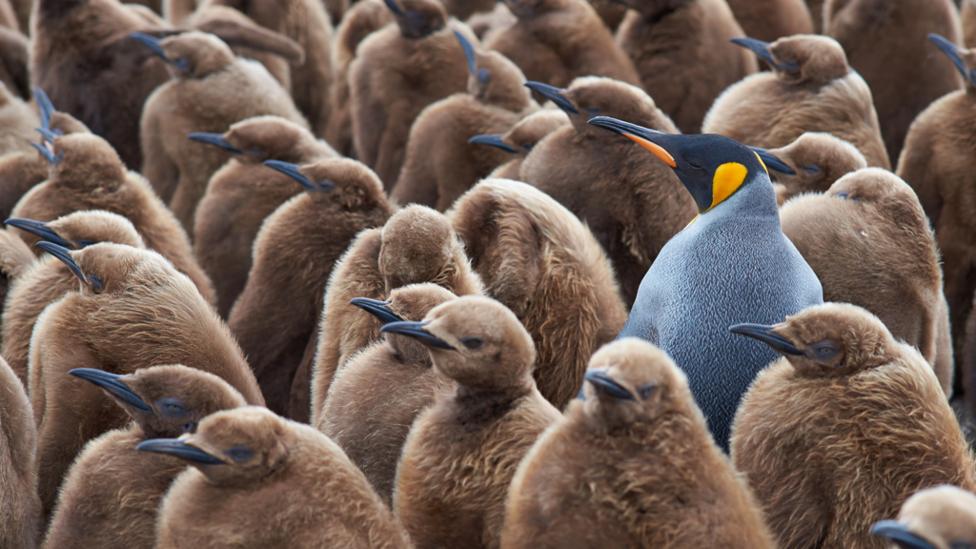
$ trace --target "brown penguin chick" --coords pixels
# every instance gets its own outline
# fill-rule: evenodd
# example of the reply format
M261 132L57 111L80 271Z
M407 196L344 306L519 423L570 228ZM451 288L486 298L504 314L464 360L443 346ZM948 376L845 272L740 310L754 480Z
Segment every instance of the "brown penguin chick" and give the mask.
M30 28L29 20L34 0L8 0L14 12L17 19L19 29L25 33L29 32Z
M4 83L0 81L0 129L0 154L5 154L13 152L31 152L30 141L36 137L35 129L39 124L38 116L26 101L17 96L15 92Z
M859 150L848 142L827 133L809 132L801 135L791 144L768 151L792 169L793 174L775 171L770 173L777 195L777 202L781 205L793 196L814 192L825 192L838 179L844 175L867 167L867 162Z
M396 333L387 333L384 340L375 343L356 355L337 372L322 410L316 427L337 443L364 474L381 498L389 505L392 497L397 466L404 442L416 417L433 402L435 394L452 386L451 381L433 369L427 349L414 339ZM434 283L407 286L393 291L386 302L358 297L354 303L384 323L406 320L421 321L431 309L454 298L454 294Z
M895 515L905 499L920 489L949 482L970 489L975 485L973 460L953 412L930 366L914 348L896 341L878 317L854 305L829 303L807 309L774 326L747 324L731 327L734 333L758 339L786 356L762 371L742 400L732 429L731 452L735 468L744 474L763 508L766 520L782 547L882 547L869 531L873 522Z
M393 15L381 0L360 0L353 5L345 15L336 31L332 52L332 63L335 75L331 90L329 123L323 135L342 155L350 156L354 155L353 133L351 125L350 85L348 77L350 67L356 55L358 45L368 36L393 21Z
M216 289L218 312L225 318L245 284L251 265L253 243L263 221L282 204L302 189L290 178L260 163L270 159L296 163L308 163L320 158L337 157L337 153L326 143L318 140L304 127L278 116L259 116L236 123L224 134L195 133L190 137L204 146L215 146L231 154L232 158L212 176L196 211L194 233L194 252L204 270L210 275Z
M17 14L9 0L0 0L0 26L12 31L20 33L22 29L21 29L17 15Z
M195 430L199 421L213 413L246 405L244 398L221 378L200 370L180 365L166 365L146 368L121 376L100 370L88 369L71 370L70 374L100 387L132 420L127 427L110 431L87 444L72 466L64 482L44 543L45 547L153 548L156 537L156 521L158 508L173 479L186 468L186 463L176 457L138 452L135 446L147 439L176 437Z
M418 416L407 438L397 473L394 510L417 547L498 547L504 515L505 498L517 466L540 434L561 417L559 411L543 398L530 375L536 354L531 337L513 313L501 304L486 297L466 296L445 303L431 310L422 322L406 321L384 325L383 332L410 336L427 346L436 372L456 382L456 390L437 393L433 404Z
M897 160L910 125L917 115L937 99L961 88L962 80L949 64L939 62L926 40L927 33L938 33L957 45L962 43L961 27L957 10L952 0L828 0L824 6L824 33L836 39L844 48L851 66L862 75L872 90L875 104L889 158Z
M62 478L74 458L88 440L125 423L125 413L105 402L97 389L66 374L70 369L99 367L122 375L162 363L182 364L218 375L240 392L250 404L264 405L259 387L241 351L228 330L187 277L177 272L164 257L152 251L103 242L73 252L49 242L40 242L38 246L63 261L82 280L79 291L71 292L45 309L37 321L31 338L29 368L29 392L38 428L39 494L47 512L51 510Z
M263 408L244 407L213 414L200 422L197 432L174 439L156 439L140 443L139 450L176 455L193 466L177 477L160 507L156 548L167 549L197 547L255 549L269 547L327 548L331 547L405 549L411 544L393 515L371 488L367 480L333 441L310 426L286 420Z
M458 46L454 32L459 31L474 39L469 29L461 23L450 20L439 0L386 0L396 23L373 33L360 43L348 73L352 130L356 157L374 169L387 188L391 188L396 181L405 158L407 141L412 123L423 109L434 102L466 89L468 76L465 57Z
M468 92L453 95L429 106L417 117L411 129L404 164L396 183L391 192L391 198L401 204L418 203L444 211L460 196L505 160L507 155L498 149L481 147L468 142L472 136L505 131L525 115L539 108L524 85L525 79L518 67L499 53L492 51L476 51L475 46L462 33L455 33L469 64Z
M361 230L382 225L394 213L377 177L359 162L347 159L329 159L301 166L277 161L267 161L267 165L281 171L303 187L305 191L285 202L264 221L254 243L253 263L245 286L230 312L227 325L240 343L261 386L270 409L284 413L288 411L292 384L303 360L311 361L315 347L318 316L322 308L325 288L334 265Z
M616 31L626 15L628 10L627 6L615 0L588 0L610 31Z
M497 135L487 134L471 137L469 142L481 145L492 146L512 155L508 161L497 167L489 176L493 178L499 178L521 180L520 172L523 161L537 143L554 131L569 124L569 119L564 111L559 109L547 108L535 112L525 117L510 128L506 133Z
M0 231L0 303L5 303L11 287L15 280L27 272L35 260L35 256L28 246L15 234L11 231ZM0 325L4 324L3 316L0 316Z
M529 183L551 196L585 222L612 261L626 305L632 304L641 281L663 245L689 223L697 213L695 203L671 169L625 139L607 139L606 132L587 123L596 114L614 116L663 132L676 133L675 125L640 88L610 79L589 77L577 79L566 91L538 86L568 113L572 124L554 131L534 147L522 163L519 179ZM579 358L588 360L590 352Z
M771 548L775 545L752 494L712 438L690 392L685 376L664 352L639 338L622 338L596 351L589 364L583 398L570 404L562 420L542 435L519 466L509 490L502 540L502 547L736 547Z
M201 2L198 0L162 0L162 13L165 19L175 26L182 26L190 18Z
M790 239L813 269L822 283L825 301L851 303L865 308L878 316L895 338L915 347L933 367L946 395L951 395L953 379L951 349L947 349L949 363L938 363L940 330L947 323L942 294L942 276L935 238L916 195L906 183L890 172L874 167L845 175L835 182L825 194L809 194L793 198L781 208L780 216L784 234Z
M0 358L0 420L4 424L0 434L0 481L0 546L15 548L33 549L41 532L41 506L37 494L37 476L35 456L36 448L36 430L27 395L21 382L4 360Z
M448 214L486 288L486 292L512 310L533 337L538 354L534 376L540 392L560 410L577 394L588 360L595 350L615 337L623 326L627 315L610 262L586 225L548 195L528 185L508 180L486 180L464 195Z
M277 115L302 125L306 123L295 107L287 93L259 63L234 56L229 47L216 36L197 32L189 32L157 41L145 34L138 37L150 48L155 48L171 65L175 79L159 87L147 100L141 122L141 137L144 160L142 171L188 232L192 231L196 206L205 193L210 176L226 161L226 154L212 148L200 147L186 138L190 132L220 132L236 122L256 115Z
M758 2L747 0L727 0L728 5L747 36L766 41L772 41L782 37L800 34L813 34L815 30L812 17L805 0L776 0L764 2Z
M51 256L43 256L21 275L16 278L10 288L4 306L2 329L2 354L24 384L28 385L29 345L34 326L38 318L48 305L57 301L65 294L78 289L78 280L65 264ZM22 218L10 218L5 223L10 227L14 227L69 249L79 249L98 242L111 242L144 249L144 242L132 224L124 217L105 211L78 211L46 223ZM11 229L4 233L15 232Z
M836 41L827 37L811 35L799 35L780 39L770 44L748 39L737 39L740 44L757 52L771 66L772 71L755 74L729 87L714 103L703 122L702 133L719 133L741 142L771 149L785 146L806 132L826 132L849 142L860 150L870 166L889 168L890 163L881 135L870 89L860 75L848 66L844 51Z
M476 13L487 12L491 11L494 7L497 0L441 0L448 14L460 20L465 20Z
M137 173L126 171L117 154L107 142L94 134L76 133L54 139L50 161L54 161L47 181L32 188L14 207L12 216L43 221L50 221L74 211L103 209L121 215L130 220L149 248L158 252L171 261L176 269L190 277L204 298L212 304L216 299L210 280L194 258L188 237L177 220L159 199L148 182ZM33 244L37 237L26 233L20 233L28 244Z
M911 496L902 507L897 520L882 520L872 526L872 533L890 542L892 548L905 547L916 549L948 549L976 546L976 494L951 485L943 485L922 490Z
M963 33L963 42L966 48L976 47L976 0L962 0L960 8L960 15Z
M699 130L706 113L715 100L727 87L756 72L758 67L754 56L729 41L744 34L725 0L694 0L688 1L658 0L648 2L643 0L625 0L626 5L633 8L617 32L617 42L634 62L643 87L663 111L669 115L683 132L693 133Z
M515 24L489 37L485 44L486 48L498 51L513 61L529 80L545 82L557 86L567 86L577 77L597 75L639 85L640 79L632 61L614 39L613 35L587 0L503 0L518 20Z
M473 272L464 248L447 217L428 207L413 204L395 213L382 228L370 229L359 234L335 266L325 293L325 302L319 323L320 335L312 374L311 405L312 424L318 424L321 419L320 412L328 394L335 373L348 359L379 338L380 322L360 310L350 302L355 298L384 299L395 289L409 284L434 283L457 295L481 294L483 287L480 278Z

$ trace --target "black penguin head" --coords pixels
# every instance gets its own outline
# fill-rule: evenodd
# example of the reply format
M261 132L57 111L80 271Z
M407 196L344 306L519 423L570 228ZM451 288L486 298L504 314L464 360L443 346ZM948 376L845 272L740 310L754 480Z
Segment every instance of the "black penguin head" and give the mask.
M624 136L638 144L672 168L695 200L700 212L706 212L721 204L743 187L758 177L765 179L768 185L768 171L762 155L771 160L776 160L764 150L752 149L724 136L709 134L680 135L663 133L606 116L599 116L589 120L590 124L608 129Z

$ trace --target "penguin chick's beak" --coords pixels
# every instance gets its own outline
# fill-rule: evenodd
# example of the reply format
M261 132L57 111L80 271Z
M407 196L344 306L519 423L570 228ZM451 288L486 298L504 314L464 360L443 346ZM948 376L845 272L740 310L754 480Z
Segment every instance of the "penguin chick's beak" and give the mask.
M151 408L143 399L129 388L121 379L123 376L97 369L87 368L77 368L69 370L68 374L87 381L105 390L112 396L122 402L144 412L150 412Z
M673 169L677 169L677 164L673 155L664 147L662 142L666 139L667 134L646 128L608 116L598 116L588 120L589 124L607 129L624 136L636 143Z
M78 264L71 255L70 250L67 248L51 242L41 241L35 244L39 248L53 256L65 264L80 281L97 291L102 289L103 284L100 278L94 275L86 276Z
M38 106L43 129L50 129L50 120L52 115L55 111L53 104L48 96L41 87L33 87L33 95Z
M141 451L165 454L171 455L195 464L208 465L220 465L226 462L206 452L179 439L170 439L162 438L160 439L151 439L143 441L136 446L137 450Z
M384 0L386 6L394 15L399 16L403 16L404 12L402 8L396 3L396 0Z
M729 331L734 334L752 338L761 341L779 353L785 355L802 356L804 353L784 337L776 333L773 326L769 326L758 324L743 323L734 325L729 328Z
M55 166L59 164L63 158L63 155L59 155L55 156L53 152L49 149L48 149L46 145L30 142L30 145L42 155L42 156L50 165Z
M796 175L796 171L783 161L764 148L756 147L750 147L760 158L763 164L770 170L789 175Z
M468 141L469 144L474 144L491 146L511 154L515 154L517 151L514 147L504 142L501 136L496 134L482 134L471 137Z
M73 248L74 246L63 238L53 230L49 228L45 222L30 219L20 218L9 218L3 224L14 227L32 234L40 238L45 241L51 242L65 248Z
M192 132L188 134L188 138L192 141L212 145L224 150L231 154L237 155L242 153L242 151L234 146L224 138L222 134L206 132Z
M967 65L961 54L961 49L953 43L944 37L934 33L930 33L927 38L940 49L944 54L948 56L965 80L972 84L976 85L976 71L971 71Z
M870 534L884 538L896 544L903 549L936 549L936 546L911 531L905 526L898 522L893 520L883 520L876 523L870 528Z
M325 180L318 182L314 182L302 173L298 165L282 161L274 160L266 160L264 165L281 173L293 179L309 192L325 191L334 189L335 185L332 181Z
M545 83L534 81L527 81L524 85L530 89L538 93L547 99L551 101L561 109L569 114L574 115L579 114L578 110L572 102L564 95L565 90Z
M181 59L172 59L168 57L160 43L160 39L152 35L140 32L132 32L129 36L146 46L154 54L165 62L174 66L184 72L187 68L187 64L185 60Z
M368 298L358 297L352 299L350 303L358 307L371 314L385 324L397 322L402 322L404 319L391 310L389 302Z
M772 67L778 70L789 73L796 73L799 69L799 65L794 62L788 62L780 63L776 61L769 47L769 43L761 40L745 37L731 39L732 43L750 50L756 54L759 58L766 62Z
M594 388L614 398L625 400L636 400L633 394L607 374L604 370L594 369L586 372L584 379L592 384Z
M381 329L381 333L395 333L416 339L421 343L429 347L447 350L456 350L450 344L429 332L425 328L427 322L403 321L385 324Z

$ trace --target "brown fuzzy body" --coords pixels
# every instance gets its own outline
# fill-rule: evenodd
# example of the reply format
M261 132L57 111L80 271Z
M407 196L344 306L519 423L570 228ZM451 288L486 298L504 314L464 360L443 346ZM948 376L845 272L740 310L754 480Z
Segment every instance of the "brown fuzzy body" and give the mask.
M754 55L729 41L745 35L725 0L694 0L664 13L652 3L645 4L644 13L636 9L628 14L617 33L617 42L633 61L640 76L642 86L664 112L668 114L682 132L693 133L699 131L706 113L717 97L729 86L758 70Z
M40 502L37 495L36 442L37 435L29 401L21 382L7 364L0 357L0 421L4 427L0 431L0 476L3 480L0 484L0 546L14 548L34 549L42 527Z
M33 149L29 146L29 142L35 138L36 134L35 128L40 124L37 114L28 103L15 95L16 90L0 83L0 154L6 154L14 152L34 153Z
M827 0L824 4L824 33L836 38L845 49L851 66L860 73L871 88L889 158L897 159L911 123L929 104L946 94L961 88L962 80L952 65L941 60L939 51L925 39L928 33L937 33L959 45L963 40L957 11L951 0Z
M299 383L308 391L309 379L299 380L296 375L304 361L311 363L316 343L316 330L319 313L322 309L326 284L336 263L360 231L383 224L393 212L376 177L363 166L352 160L324 160L311 166L325 166L337 187L331 191L301 192L283 204L265 220L255 240L252 267L245 286L230 312L228 325L245 352L272 410L283 414L288 413L293 383ZM302 419L307 419L308 403L292 412Z
M2 230L0 234L0 302L5 303L11 287L20 276L28 270L35 260L35 256L29 247L12 231ZM0 315L0 325L4 318Z
M35 151L11 152L0 157L0 180L4 181L3 189L0 193L0 215L5 219L9 217L15 206L19 201L31 188L47 179L49 168L49 164Z
M497 50L517 64L527 79L565 88L576 77L596 75L614 78L632 84L640 84L640 79L632 61L615 41L611 32L586 0L540 0L533 3L533 15L517 15L518 21L513 25L489 37L485 43L485 48Z
M963 39L965 47L971 48L976 47L976 3L972 0L962 0L961 4L960 15L963 33Z
M805 1L801 0L775 0L763 2L756 2L752 0L727 0L732 12L744 31L746 36L766 41L772 41L782 37L798 34L810 34L815 32L813 19Z
M487 293L511 309L533 337L538 354L534 376L540 392L560 410L577 392L592 351L616 337L626 319L626 311L609 261L591 231L569 211L547 195L528 185L507 180L486 180L464 195L448 214L476 270L484 281Z
M0 82L11 92L26 100L31 94L29 76L29 66L30 44L28 38L19 32L0 26ZM0 1L0 19L3 19L3 3Z
M461 20L465 20L476 13L491 11L498 0L442 0L446 10L451 15Z
M793 43L808 54L817 63L833 58L830 62L822 64L825 73L803 75L804 81L796 82L775 72L764 72L753 75L730 87L717 99L707 114L702 127L703 133L718 133L749 145L770 148L784 147L805 132L825 132L852 143L866 158L870 166L890 168L889 158L884 146L872 97L872 91L861 76L847 67L843 52L836 43L826 38L796 37Z
M931 543L933 547L950 549L976 544L976 494L952 485L944 485L921 490L906 500L899 513L897 522L910 532Z
M405 549L411 545L393 516L370 487L364 476L329 438L309 426L285 420L259 408L246 407L212 415L201 423L197 436L211 424L215 430L223 428L231 434L245 428L255 433L247 438L263 437L273 441L278 466L259 479L228 479L227 485L212 481L198 469L191 467L175 480L159 510L158 549L208 548L264 548L269 547ZM208 467L208 473L221 476L234 474ZM236 467L230 464L218 467Z

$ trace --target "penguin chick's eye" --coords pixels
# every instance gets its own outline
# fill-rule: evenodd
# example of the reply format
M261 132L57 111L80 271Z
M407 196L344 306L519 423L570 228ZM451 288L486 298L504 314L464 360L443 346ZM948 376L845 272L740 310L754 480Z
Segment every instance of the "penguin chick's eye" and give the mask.
M78 249L81 249L94 244L95 242L96 241L88 240L79 240L78 239L77 244Z
M466 348L474 350L481 348L483 345L483 340L479 338L475 337L464 337L466 338L461 338L461 342Z
M801 168L809 174L813 175L817 174L821 172L820 166L813 164L803 165Z
M244 446L234 446L226 451L225 454L234 461L240 463L247 461L253 456L253 451Z
M192 434L196 432L197 428L197 422L189 422L182 425L182 429L184 433L188 433Z
M646 400L652 396L656 390L657 386L653 384L648 384L637 388L637 393L642 400Z
M835 358L839 354L840 350L838 346L831 340L824 340L811 345L811 351L812 357L815 361L822 362L828 362Z
M178 417L186 415L187 412L185 407L179 399L169 397L158 400L157 407L164 416L171 417Z
M477 73L477 79L482 85L486 85L491 79L491 74L488 69L480 68Z

